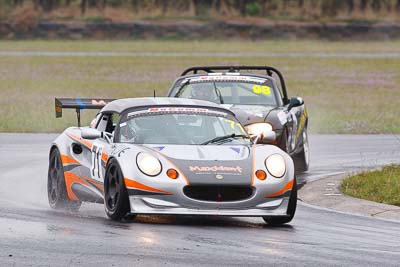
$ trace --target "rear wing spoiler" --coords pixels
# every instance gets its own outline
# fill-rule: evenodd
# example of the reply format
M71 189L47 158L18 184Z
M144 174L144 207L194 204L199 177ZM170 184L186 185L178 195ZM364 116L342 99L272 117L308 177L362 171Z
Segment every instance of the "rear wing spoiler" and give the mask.
M267 66L195 66L197 67L192 67L185 70L181 75L182 77L191 73L196 74L201 71L208 73L212 73L216 71L238 72L239 71L244 70L248 71L257 70L261 70L266 71L266 74L271 77L275 74L278 76L282 91L284 104L285 103L286 105L289 101L287 93L285 81L283 76L281 72L277 69L273 67Z
M63 109L75 109L77 114L78 126L79 127L81 126L80 115L80 111L84 109L101 109L107 104L115 100L116 99L102 99L80 98L55 98L55 112L56 118L58 118L62 117L62 113Z

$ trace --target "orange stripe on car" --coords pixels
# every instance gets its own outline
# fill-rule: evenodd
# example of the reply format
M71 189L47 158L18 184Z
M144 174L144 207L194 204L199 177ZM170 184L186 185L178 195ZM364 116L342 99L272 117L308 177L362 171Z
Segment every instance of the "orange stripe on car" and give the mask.
M179 169L177 165L170 160L164 155L158 151L154 150L152 150L161 156L163 158L171 165L175 168L174 169L178 171L178 173L182 175L182 176L185 180L188 186L190 184L189 180L185 174Z
M99 182L87 176L83 176L84 180L85 179L96 186L99 190L104 191L104 186Z
M61 160L63 164L63 165L68 164L77 164L81 165L80 162L79 162L76 160L66 155L61 154L63 155L61 155Z
M72 185L75 183L83 184L84 185L88 185L86 181L82 180L79 176L72 172L64 172L65 181L68 197L72 200L79 200L77 196L73 193L72 189Z
M90 149L92 149L93 144L87 140L80 137L71 133L67 133L68 136L76 141L80 142L81 143L85 146Z
M293 178L292 180L287 183L282 189L274 193L265 195L265 197L275 197L281 195L285 193L293 188L294 180Z
M108 154L104 152L103 151L101 156L103 161L106 162L108 161Z
M162 190L151 187L138 182L127 178L124 178L125 184L127 188L132 188L147 191L157 193L161 193L169 195L172 195L172 193Z

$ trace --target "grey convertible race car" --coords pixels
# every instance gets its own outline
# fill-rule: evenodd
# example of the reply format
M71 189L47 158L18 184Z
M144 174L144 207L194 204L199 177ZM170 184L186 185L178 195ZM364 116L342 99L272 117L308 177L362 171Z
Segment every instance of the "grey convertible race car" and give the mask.
M49 155L48 187L48 197L51 208L77 210L83 201L104 203L107 216L114 220L120 220L128 216L133 217L138 214L210 215L231 216L261 216L268 224L280 224L290 222L295 214L297 199L297 190L293 162L290 156L276 146L253 143L257 141L270 142L276 138L274 134L268 133L258 138L250 138L232 112L216 104L206 101L171 98L148 98L122 99L113 101L105 99L56 99L56 116L60 117L64 108L75 108L79 117L81 109L93 109L103 107L89 127L69 127L52 143Z
M292 156L297 172L307 171L309 167L309 154L307 128L308 122L308 114L303 100L298 97L288 98L285 82L282 74L276 68L264 66L203 66L189 68L182 73L180 77L176 79L168 93L168 97L188 98L205 100L217 103L234 112L236 116L250 135L258 135L266 131L274 131L277 136L275 144ZM274 77L278 77L278 83Z

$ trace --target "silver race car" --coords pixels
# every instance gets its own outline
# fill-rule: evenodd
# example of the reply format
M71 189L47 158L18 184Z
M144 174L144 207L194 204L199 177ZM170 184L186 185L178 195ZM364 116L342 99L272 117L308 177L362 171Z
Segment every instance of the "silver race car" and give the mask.
M276 139L273 144L278 146L292 157L294 161L296 172L299 173L309 170L309 146L307 129L309 120L306 106L302 98L293 96L289 99L285 81L282 73L277 68L266 66L200 66L187 69L174 82L168 94L169 97L185 98L205 100L217 103L232 111L250 135L257 135L265 131L275 131Z
M250 138L232 112L214 103L198 100L171 98L147 98L123 99L112 101L108 99L56 99L56 116L61 117L63 108L75 108L79 119L81 109L99 108L103 107L89 127L69 127L52 143L49 156L48 187L48 197L51 208L59 209L78 210L82 202L104 203L107 216L114 220L120 220L127 216L133 217L138 214L210 215L231 216L261 216L268 224L283 224L291 221L295 213L297 200L297 193L293 161L289 155L276 146L256 143L274 142L275 135L270 132L260 136L264 140L255 140Z

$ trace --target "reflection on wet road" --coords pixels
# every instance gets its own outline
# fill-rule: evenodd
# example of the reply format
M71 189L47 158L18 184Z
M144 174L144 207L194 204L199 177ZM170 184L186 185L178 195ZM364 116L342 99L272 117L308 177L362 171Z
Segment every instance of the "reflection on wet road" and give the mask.
M160 216L140 216L134 221L114 222L106 218L101 204L84 204L80 212L75 215L51 210L47 203L46 183L48 147L55 135L7 134L0 134L0 265L41 265L62 266L83 264L90 265L244 265L252 264L257 265L277 264L282 265L370 265L397 266L400 258L400 223L334 212L309 206L299 202L298 212L291 224L281 227L272 227L265 224L261 218L194 217ZM302 179L311 180L321 178L323 174L346 171L389 163L399 158L400 144L396 136L311 136L312 167L309 173L302 176Z

